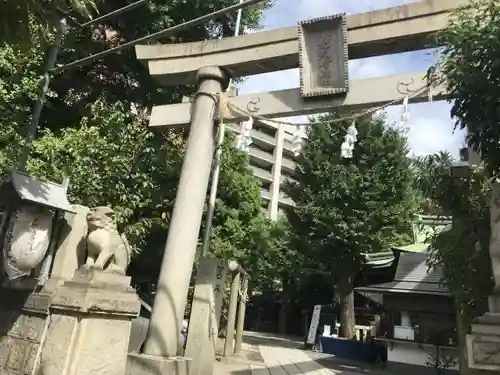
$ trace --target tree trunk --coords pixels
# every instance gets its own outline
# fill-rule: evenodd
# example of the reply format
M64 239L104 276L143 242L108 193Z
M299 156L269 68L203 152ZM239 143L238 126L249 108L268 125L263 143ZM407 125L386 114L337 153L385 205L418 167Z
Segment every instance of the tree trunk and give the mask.
M341 277L338 286L339 290L340 312L340 337L352 339L356 336L355 327L354 300L353 282L351 275L346 277Z
M280 309L278 319L278 333L283 334L287 334L288 323L288 319L290 307L291 298L292 290L292 285L290 277L287 275L283 275L282 279L282 283L283 287L282 294Z

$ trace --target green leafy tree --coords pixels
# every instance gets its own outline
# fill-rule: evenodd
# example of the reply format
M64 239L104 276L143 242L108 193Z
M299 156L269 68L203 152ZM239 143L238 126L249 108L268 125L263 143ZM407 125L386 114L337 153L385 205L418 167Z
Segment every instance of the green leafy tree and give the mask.
M419 213L434 215L442 215L447 213L441 202L433 198L435 193L436 185L436 178L439 178L440 173L444 171L445 172L452 166L453 158L450 153L443 151L437 153L416 157L412 159L412 164L414 171L414 177L416 198L420 207Z
M20 53L17 49L6 43L0 43L0 120L2 124L0 135L0 176L4 177L6 173L16 165L24 131L30 117L31 111L31 105L37 96L40 77L39 67L42 62L43 58L33 52L28 54Z
M440 232L430 238L430 257L428 262L431 267L440 266L443 271L442 283L448 288L455 298L457 318L457 330L458 342L460 350L459 355L461 373L468 373L466 343L465 338L473 318L485 312L487 308L487 296L491 293L492 283L491 266L489 250L489 242L491 233L489 208L491 189L491 182L482 171L456 174L459 171L437 165L432 176L434 187L429 198L445 212L453 217L453 223L448 230Z
M17 46L24 50L29 49L39 41L37 36L49 36L59 24L60 16L69 15L83 19L89 19L97 13L97 2L93 0L25 0L21 1L13 0L3 0L0 4L0 42L6 42Z
M443 267L443 281L454 295L460 311L468 321L474 317L483 313L486 306L487 298L492 286L491 266L489 253L490 229L489 199L491 192L491 183L482 172L471 172L467 175L457 176L451 172L445 173L440 172L435 180L436 183L432 198L440 203L444 209L453 216L453 225L447 230L439 233L431 238L431 265L439 265Z
M434 266L440 265L443 269L443 282L449 289L455 297L459 310L468 321L475 316L483 312L487 295L491 287L491 272L484 272L490 269L489 247L490 231L489 202L491 190L491 181L482 170L469 170L465 167L456 167L450 155L442 152L419 158L414 164L418 170L416 174L416 182L417 188L435 210L432 214L453 216L453 224L447 230L438 232L430 237L430 254L429 265Z
M266 254L270 248L274 233L271 221L265 215L261 207L260 183L254 175L249 166L248 155L234 149L234 135L230 132L226 137L223 147L221 171L213 221L213 231L209 250L215 256L226 259L233 258L237 259L247 271L258 280L260 274L269 270Z
M137 253L129 270L137 281L152 285L157 279L185 146L185 132L152 133L147 128L148 111L152 105L180 101L182 95L194 93L195 86L165 88L158 85L150 78L147 68L137 61L132 48L83 66L58 73L53 76L46 105L42 113L41 128L31 154L29 171L40 177L57 181L70 176L70 198L72 202L88 205L110 205L116 210L120 229L125 231ZM246 156L234 150L230 135L224 146L224 156L210 252L218 256L238 259L252 275L252 284L267 278L264 273L273 271L273 237L276 229L260 210L259 186L248 167ZM32 106L38 94L40 78L43 72L45 46L38 38L27 48L2 41L0 51L0 116L2 123L0 134L0 172L4 175L16 165L26 125L30 118ZM151 1L137 9L88 28L69 27L59 61L63 63L72 61L236 3L236 0L191 2L173 1L167 5L159 1ZM235 21L235 15L187 30L173 37L164 38L161 42L182 42L209 39L231 34ZM243 11L242 26L258 27L262 7L253 7ZM117 0L97 3L99 14L105 14L129 3ZM35 26L50 42L50 33L40 24Z
M89 107L86 105L104 96L108 102L120 101L132 103L141 110L149 111L152 105L180 102L183 95L189 95L195 92L195 83L182 87L162 87L150 77L147 67L137 60L133 47L67 70L54 76L51 86L57 94L58 99L51 102L43 112L42 125L51 128L69 126L79 121L81 117L88 116ZM86 28L72 27L68 32L59 59L60 64L71 62L136 39L207 14L216 10L238 3L238 0L176 0L167 2L158 0L152 0L139 7ZM232 36L235 25L236 13L226 17L180 31L174 35L160 39L160 43L179 43L215 39L221 36ZM258 28L263 8L272 5L268 0L264 4L243 9L241 27ZM129 4L129 0L106 0L98 4L99 14L106 14ZM52 120L56 115L60 119L56 125Z
M413 179L410 162L407 157L408 149L406 137L387 125L383 117L372 118L367 116L359 118L356 123L359 133L353 159L343 159L340 155L340 148L350 121L331 124L330 120L336 119L336 115L326 115L313 121L308 131L308 140L299 158L294 177L295 181L287 184L285 191L296 203L296 208L285 211L298 244L306 259L312 263L310 267L331 274L336 283L341 305L341 334L345 337L354 337L353 278L363 265L365 253L385 251L393 245L408 243L410 239L410 219L415 210L415 201L411 187Z
M66 175L71 177L70 200L87 206L110 205L115 209L120 228L124 230L139 255L130 272L142 283L154 283L159 273L159 267L178 182L185 143L183 138L175 133L156 134L149 131L144 120L128 111L126 106L120 103L111 104L98 102L92 106L92 118L84 118L79 128L64 129L59 136L46 129L34 145L33 156L30 161L29 169L32 174L60 182ZM261 210L259 184L249 168L246 155L233 149L231 134L225 142L222 165L210 252L220 258L238 259L251 274L256 275L269 269L263 258L270 246L266 243L270 237L270 224Z
M92 106L92 117L84 118L79 127L64 129L59 136L46 129L35 144L29 166L30 172L43 178L60 181L66 176L70 178L71 186L69 192L71 201L89 206L110 205L115 209L119 224L131 238L131 242L139 248L144 246L148 232L156 226L165 227L175 194L176 185L182 160L183 139L174 133L159 135L149 131L144 120L134 114L122 103L111 104L99 101Z
M443 80L452 100L452 109L451 113L457 127L468 129L467 143L476 151L480 152L486 163L485 167L489 175L497 175L500 167L500 153L497 148L500 136L498 103L500 99L499 83L500 79L500 71L497 64L500 59L500 2L492 0L471 0L467 6L459 8L451 14L449 24L438 36L444 46L439 64L431 69L432 76L437 80Z
M498 66L500 59L500 4L492 0L471 0L467 6L458 9L452 13L448 25L438 36L444 46L439 63L431 69L430 74L433 79L443 81L451 97L452 109L451 113L457 127L468 130L467 145L480 154L484 162L484 170L458 176L444 175L437 179L435 199L452 213L454 222L450 231L441 234L432 240L433 257L433 262L442 266L444 270L444 281L456 297L459 315L464 319L458 325L462 349L466 350L463 337L469 328L470 319L485 311L486 297L490 294L492 285L489 246L490 235L489 200L492 181L497 180L500 169L500 155L498 148L500 133L498 126L500 115L498 110L500 73ZM461 363L461 370L466 371L466 362L462 354Z

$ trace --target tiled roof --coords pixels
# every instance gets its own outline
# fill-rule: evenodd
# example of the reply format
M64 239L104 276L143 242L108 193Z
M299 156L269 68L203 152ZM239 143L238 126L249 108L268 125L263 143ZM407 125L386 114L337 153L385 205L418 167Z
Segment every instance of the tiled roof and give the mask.
M12 198L11 194L12 190L22 200L57 209L62 211L74 213L75 212L67 197L67 187L50 181L42 181L31 176L23 172L17 171L12 171L8 179L0 184L0 206L4 208L8 200Z
M416 243L408 245L403 246L395 247L392 249L394 250L402 252L423 253L427 252L429 245L428 243L418 242L420 243Z
M394 280L390 282L363 287L354 289L359 292L380 293L409 293L426 294L449 295L449 291L443 286L440 283L442 273L440 268L429 269L426 263L427 254L423 253L402 252L400 256Z

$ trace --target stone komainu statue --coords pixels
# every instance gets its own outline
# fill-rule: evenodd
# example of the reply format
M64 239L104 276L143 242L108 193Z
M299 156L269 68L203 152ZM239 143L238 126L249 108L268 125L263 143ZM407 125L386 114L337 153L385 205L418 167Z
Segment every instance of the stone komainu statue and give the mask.
M105 271L124 275L131 258L131 248L125 236L119 234L116 224L114 211L108 207L97 207L90 210L87 216L88 229L87 242L87 258L85 266Z

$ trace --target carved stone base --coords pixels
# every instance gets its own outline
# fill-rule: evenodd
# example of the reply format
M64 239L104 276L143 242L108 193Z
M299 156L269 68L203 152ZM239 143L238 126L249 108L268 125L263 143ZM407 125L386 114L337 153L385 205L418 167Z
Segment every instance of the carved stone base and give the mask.
M139 314L140 302L134 289L130 287L130 277L105 273L93 270L80 269L75 272L73 279L65 282L57 288L53 295L50 305L51 315L51 320L42 352L40 368L43 375L92 375L96 374L109 375L125 375L131 319Z
M135 353L128 354L126 375L156 375L160 374L165 375L190 375L190 369L191 359L184 357L161 358Z
M487 313L475 320L471 327L471 334L467 335L467 350L469 367L480 370L496 371L500 371L500 313ZM490 305L492 301L490 298Z
M29 290L2 288L0 291L0 301L2 301L0 309L0 375L20 375L31 374L34 369L48 313L48 308L51 294L40 292L33 293Z

